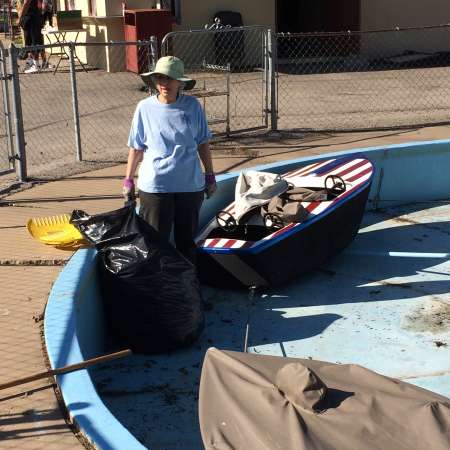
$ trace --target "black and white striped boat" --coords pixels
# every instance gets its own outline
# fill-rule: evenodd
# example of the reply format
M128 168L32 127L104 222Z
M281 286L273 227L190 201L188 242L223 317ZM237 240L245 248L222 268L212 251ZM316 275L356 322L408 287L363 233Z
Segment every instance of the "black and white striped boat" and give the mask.
M320 185L325 189L326 180L339 180L340 189L322 201L302 201L301 204L308 214L301 222L278 223L278 227L268 226L262 214L250 215L250 219L237 222L232 219L236 206L234 201L221 214L227 216L234 222L233 226L219 226L221 217L213 218L197 237L199 275L203 282L217 286L227 287L250 286L269 286L281 284L294 278L301 273L318 266L345 248L355 237L359 228L368 196L374 172L371 162L364 158L339 157L322 161L295 169L280 176L292 187L311 187L317 189Z

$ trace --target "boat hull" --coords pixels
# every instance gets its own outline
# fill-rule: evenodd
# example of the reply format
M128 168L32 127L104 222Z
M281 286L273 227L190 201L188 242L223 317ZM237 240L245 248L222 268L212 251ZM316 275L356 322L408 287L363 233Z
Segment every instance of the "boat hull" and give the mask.
M218 287L237 288L253 286L276 286L287 282L310 270L319 266L348 246L357 234L363 215L370 188L370 183L352 197L327 213L317 217L315 221L259 251L254 252L248 251L224 253L216 253L200 249L197 260L200 279L203 283Z

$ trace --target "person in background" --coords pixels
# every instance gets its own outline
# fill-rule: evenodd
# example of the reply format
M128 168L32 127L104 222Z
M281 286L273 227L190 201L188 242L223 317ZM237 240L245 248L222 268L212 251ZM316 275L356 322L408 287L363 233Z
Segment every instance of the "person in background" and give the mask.
M123 193L126 199L134 198L135 187L133 179L137 166L141 162L137 184L140 203L140 215L163 236L168 240L173 227L176 248L194 264L196 250L194 239L197 229L200 208L205 194L208 199L216 190L216 183L209 144L212 135L208 127L205 114L198 100L194 96L183 95L182 90L190 90L195 86L195 80L184 77L184 64L178 57L166 56L158 60L154 71L140 75L142 79L156 89L157 94L142 100L135 110L128 142L129 152L125 178L123 182ZM202 172L200 160L206 172Z
M23 0L18 15L19 24L24 32L25 46L33 46L44 45L42 31L46 18L48 21L49 7L52 7L52 3L47 0ZM49 65L46 56L45 49L29 52L28 59L26 62L24 73L32 73L40 71L38 70L49 68ZM39 66L39 56L41 56L42 64Z

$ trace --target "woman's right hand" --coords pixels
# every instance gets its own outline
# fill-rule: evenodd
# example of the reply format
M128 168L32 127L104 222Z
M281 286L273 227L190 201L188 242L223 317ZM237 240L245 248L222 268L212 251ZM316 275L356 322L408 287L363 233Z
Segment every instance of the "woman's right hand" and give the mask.
M131 178L125 178L123 181L122 192L124 199L126 202L135 200L135 189L134 180Z

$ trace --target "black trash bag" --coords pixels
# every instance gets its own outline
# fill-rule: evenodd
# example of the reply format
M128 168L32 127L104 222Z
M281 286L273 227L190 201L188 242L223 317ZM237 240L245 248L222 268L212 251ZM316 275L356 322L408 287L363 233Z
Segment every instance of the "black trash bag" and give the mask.
M199 336L204 326L204 318L200 288L195 267L152 227L135 213L135 202L117 210L92 216L80 210L73 211L71 221L89 242L95 245L98 251L98 266L101 290L107 321L113 335L120 343L139 353L158 353L186 346L194 342Z

